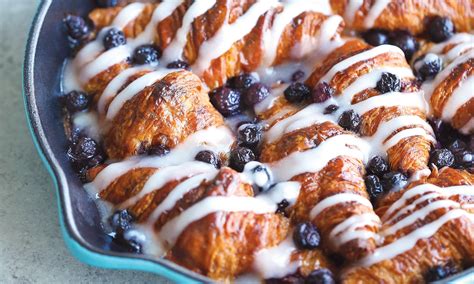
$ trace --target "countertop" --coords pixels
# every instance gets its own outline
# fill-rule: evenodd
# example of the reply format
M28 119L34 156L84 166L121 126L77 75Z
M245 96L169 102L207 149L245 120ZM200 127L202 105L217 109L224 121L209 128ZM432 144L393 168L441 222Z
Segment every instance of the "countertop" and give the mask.
M0 0L0 283L104 283L168 283L164 279L152 274L140 272L106 270L94 268L81 263L70 255L64 244L59 228L57 207L52 180L43 166L35 149L28 131L23 108L22 89L22 67L26 38L38 3L33 0Z

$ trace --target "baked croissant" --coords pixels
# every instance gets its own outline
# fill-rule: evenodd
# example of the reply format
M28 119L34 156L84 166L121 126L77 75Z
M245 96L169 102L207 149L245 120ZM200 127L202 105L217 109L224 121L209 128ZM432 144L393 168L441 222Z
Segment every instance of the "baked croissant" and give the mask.
M175 1L152 4L133 3L128 6L94 10L89 16L98 28L111 25L122 29L131 46L154 43L164 52L160 64L167 64L177 60L183 60L190 64L190 69L202 78L211 89L220 86L229 78L242 72L249 72L283 63L289 60L299 59L310 54L326 44L334 36L342 31L342 19L338 16L327 16L331 11L328 4L315 5L316 2L303 6L296 2L283 4L275 0L265 1L220 0L195 2L189 1ZM85 88L90 93L100 93L109 81L131 65L126 61L131 51L124 46L104 52L99 46L101 40L104 36L104 32L99 32L95 41L86 45L77 55L74 64Z
M376 211L383 223L380 233L383 241L373 254L361 260L343 273L342 283L420 283L424 282L423 276L433 267L450 263L459 271L464 267L470 267L474 262L474 198L474 176L467 172L444 167L439 173L435 172L426 180L414 183L406 189L391 193L384 197Z
M349 27L359 31L363 31L367 29L374 28L389 30L407 30L414 34L419 34L423 32L426 18L435 15L449 18L455 25L457 31L471 31L474 27L474 4L468 0L455 1L445 0L435 0L431 1L413 0L398 1L392 0L346 0L342 1L336 0L331 0L331 5L335 12L343 16L346 23Z
M419 54L420 59L413 63L415 70L420 70L425 65L433 64L439 67L437 74L433 74L434 78L426 78L422 86L426 98L430 103L432 115L447 122L464 134L474 134L474 128L474 35L465 33L455 34L450 40L437 44L425 44Z
M431 127L426 121L428 107L411 71L402 51L394 46L386 45L371 47L359 40L349 40L342 46L330 53L322 63L316 67L306 82L310 87L323 83L329 84L335 91L334 96L335 102L339 107L336 114L349 110L355 111L361 118L360 134L364 137L374 146L370 155L386 155L392 169L406 173L410 175L426 172L431 144L434 140ZM394 84L390 83L393 78Z

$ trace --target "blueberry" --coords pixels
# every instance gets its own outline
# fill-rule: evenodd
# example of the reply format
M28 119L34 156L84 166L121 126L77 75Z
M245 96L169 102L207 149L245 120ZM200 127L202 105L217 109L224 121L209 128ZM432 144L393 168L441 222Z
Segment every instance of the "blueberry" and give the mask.
M182 69L189 70L189 63L185 62L187 61L180 60L176 60L168 64L167 67L169 69Z
M73 113L85 110L88 108L91 102L91 99L89 95L83 92L77 91L72 91L63 97L64 104L67 109L69 112Z
M463 141L460 139L455 139L453 142L449 143L448 148L451 152L455 152L465 150L467 149L467 144ZM474 137L473 135L472 137Z
M262 101L267 97L269 96L270 92L269 88L263 84L261 83L255 83L248 88L243 91L243 101L245 105L251 107L258 103Z
M73 161L77 161L84 162L89 159L90 159L99 153L98 146L97 142L91 138L87 137L80 137L77 142L78 143L73 144L68 151L68 155Z
M255 124L248 123L246 124L242 124L238 129L237 135L237 139L239 144L250 148L254 148L258 145L262 138L262 129L259 125Z
M365 184L369 195L371 200L374 201L384 192L382 185L379 178L375 175L367 175L365 179Z
M75 15L69 14L63 19L63 23L67 33L70 38L76 40L80 41L88 37L90 33L90 28L84 18Z
M285 90L284 93L285 99L291 103L296 103L301 102L310 96L311 92L311 91L310 87L300 82L293 82L295 83L291 83Z
M453 141L459 138L460 137L459 132L455 129L448 123L446 123L439 119L431 119L433 120L429 120L429 122L432 127L435 134L437 140L443 145L448 145Z
M309 222L305 222L297 225L293 233L293 239L297 247L301 249L313 249L318 247L320 243L320 235L318 230L315 225Z
M265 279L264 283L267 284L304 284L305 279L298 270L297 272L293 273L294 274L287 275L281 278L271 278Z
M246 89L250 87L252 85L258 82L258 81L255 77L250 74L246 73L244 73L237 76L231 77L227 82L227 86L231 88L238 89Z
M454 153L454 166L457 168L465 169L474 167L474 152L472 151L466 150L462 151L462 150Z
M441 58L434 54L430 53L429 53L424 56L416 61L415 61L414 65L415 73L422 81L434 78L440 71L442 67L442 62Z
M383 94L391 92L399 92L401 89L401 82L399 78L394 74L386 72L383 72L380 79L377 83L376 86L376 90Z
M240 103L241 101L241 95L239 91L225 87L220 87L213 90L210 94L210 98L211 102L214 106L223 116L228 117L241 113Z
M311 272L307 277L305 281L305 284L334 284L336 283L334 277L332 273L329 269L324 268L320 268Z
M388 42L388 35L386 31L378 29L370 29L362 34L362 38L369 44L373 46L377 46L381 45L389 43Z
M272 180L270 172L266 166L256 161L253 161L246 164L243 171L247 177L252 183L256 192L264 192L268 191L271 187L271 180Z
M425 277L426 282L432 282L436 281L441 280L450 276L457 273L457 269L453 263L450 262L445 265L439 265L432 267L426 272Z
M277 209L275 213L277 213L281 214L285 216L287 216L286 211L285 211L288 206L289 206L289 202L285 199L282 200L282 201L277 204Z
M157 46L150 44L146 44L148 45L143 45L138 47L134 50L133 57L132 56L133 63L141 65L146 64L150 64L156 62L158 62L158 60L161 56L161 52Z
M208 150L205 150L198 152L196 156L195 155L195 160L204 162L212 165L216 168L220 168L220 164L221 164L219 157L213 152Z
M392 32L389 36L389 43L393 45L397 46L404 52L405 56L408 60L410 60L414 53L418 50L419 46L419 45L415 38L409 33L405 31L394 31L396 32Z
M398 190L403 188L407 183L407 177L403 174L399 172L388 172L390 173L385 173L382 177L382 184L384 191L394 190Z
M329 105L329 106L325 108L324 113L325 114L329 114L334 113L337 109L338 111L339 106L333 104Z
M379 156L374 156L369 162L367 166L367 172L374 175L381 176L389 170L389 166L387 162L383 158Z
M296 82L302 80L305 76L305 72L301 70L298 70L293 73L291 78L292 82Z
M426 31L428 35L432 41L438 43L446 40L452 37L455 32L455 28L453 22L449 18L438 16L434 16L429 18L426 22Z
M114 213L109 219L109 222L112 228L115 232L123 232L130 229L132 224L134 220L134 218L126 209L124 210L119 210Z
M159 144L150 147L147 152L148 155L159 156L163 156L169 153L170 151L170 150L167 146Z
M452 152L450 150L446 149L435 149L431 154L430 159L430 163L436 165L439 169L443 167L448 167L454 164L454 156Z
M338 124L345 129L351 131L355 132L359 132L361 124L361 118L356 112L352 110L348 110L343 112L338 121Z
M126 239L128 251L132 253L142 254L143 253L142 246L140 242L134 238L128 238L130 239Z
M236 147L232 152L231 150L229 164L230 162L230 167L240 172L242 172L243 171L246 164L256 159L254 152L250 149L245 147Z
M116 28L111 28L111 29L107 31L103 39L103 44L106 50L119 46L124 45L127 43L124 33L120 30Z
M331 87L328 83L324 82L317 84L316 86L312 91L312 99L313 103L320 103L324 102L330 98L335 92L335 89Z
M98 6L104 8L110 7L114 7L118 5L118 1L120 0L96 0Z

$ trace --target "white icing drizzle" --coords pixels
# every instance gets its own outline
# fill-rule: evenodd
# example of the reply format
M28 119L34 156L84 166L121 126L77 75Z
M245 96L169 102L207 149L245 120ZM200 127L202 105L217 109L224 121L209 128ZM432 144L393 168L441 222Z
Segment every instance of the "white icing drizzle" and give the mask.
M461 107L472 99L474 99L474 74L464 79L456 89L452 92L443 108L441 118L446 121L450 121L455 115L458 109L462 108ZM467 129L463 129L465 134L469 134L474 128L467 126Z
M123 8L119 13L114 19L111 25L112 26L120 29L124 29L127 25L135 19L141 14L145 7L145 4L141 3L131 3Z
M181 72L181 70L171 69L161 69L156 71L148 73L142 76L131 83L123 90L118 94L113 99L109 106L106 117L108 120L112 120L119 112L125 102L126 102L132 98L146 87L151 85L156 82L160 80L170 73L175 72Z
M364 0L349 0L346 5L344 13L344 18L348 25L352 25L355 19L357 13L364 2Z
M301 264L301 260L298 259L294 261L291 260L292 253L297 250L293 241L292 234L289 234L286 239L276 246L262 249L255 253L254 259L253 268L261 277L265 279L272 278L280 278L295 272Z
M127 60L131 53L130 49L127 45L123 45L108 50L104 52L91 62L85 65L81 70L79 77L82 84L86 84L90 79L104 71L108 69L109 67Z
M275 203L278 203L285 199L289 203L289 207L295 204L300 193L301 185L299 182L289 181L287 182L282 182L278 183L272 187L269 191L264 194L265 197L271 200Z
M340 246L352 240L357 239L370 239L370 238L378 240L378 235L371 231L365 229L366 226L375 227L380 227L380 219L376 214L372 213L363 213L365 214L356 215L352 216L340 223L331 231L329 235L329 239L334 240L335 246Z
M191 68L196 74L201 75L210 64L212 60L220 56L229 50L234 43L241 39L251 31L255 26L259 18L270 9L275 7L280 3L275 0L259 0L250 7L242 16L237 19L234 23L230 24L226 21L220 28L212 38L206 41L200 46L199 53L196 61Z
M392 0L376 0L375 2L370 9L364 20L364 27L366 28L372 28L375 22L391 1Z
M280 160L273 163L269 163L268 166L272 171L276 182L288 180L297 175L308 172L317 172L326 166L329 161L339 156L346 156L353 157L366 162L368 158L368 155L363 153L368 153L368 145L361 139L355 136L343 134L345 135L340 135L334 136L322 142L315 148L307 150L303 152L294 152Z
M196 154L202 150L211 150L217 153L224 152L228 152L231 146L234 142L234 136L227 127L222 126L220 127L212 127L198 131L189 136L186 140L179 144L166 155L161 157L134 157L115 163L109 165L99 173L93 181L86 186L93 188L96 193L104 189L116 179L132 169L149 167L154 168L159 168L178 165L185 162L193 161Z
M218 212L250 212L256 214L274 213L276 209L276 205L272 202L264 198L254 197L228 196L213 196L205 198L184 211L179 215L168 222L164 225L159 233L159 237L164 241L167 247L171 247L186 227L193 222L198 220L210 214Z
M146 195L156 190L160 189L169 182L174 180L178 180L198 174L203 173L214 170L214 166L207 163L196 161L186 162L176 166L170 166L159 169L150 177L144 185L140 192L126 201L122 203L119 207L126 208L134 204Z
M352 105L353 110L360 114L364 114L369 111L375 108L382 107L402 106L409 107L415 107L421 110L427 110L427 103L424 99L423 92L419 92L407 93L396 92L392 92L377 96L371 97L367 99L356 104Z
M369 200L365 197L357 194L351 193L339 193L334 195L333 195L326 198L317 203L310 212L310 219L314 219L327 208L332 207L341 203L349 203L353 202L358 203L372 209L372 205Z
M177 31L175 36L173 40L167 47L164 51L161 60L167 63L171 62L178 59L182 59L182 55L187 41L188 34L191 29L193 21L198 17L205 13L215 5L216 0L203 0L199 1L195 1L187 10L182 20L182 25Z

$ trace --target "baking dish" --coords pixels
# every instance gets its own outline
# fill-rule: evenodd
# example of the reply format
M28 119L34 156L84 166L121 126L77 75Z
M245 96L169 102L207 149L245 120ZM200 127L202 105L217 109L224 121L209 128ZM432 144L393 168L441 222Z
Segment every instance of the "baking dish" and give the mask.
M50 0L41 2L31 30L26 52L24 71L24 84L25 106L31 131L38 150L56 185L61 227L67 246L78 259L89 264L107 268L143 270L159 274L177 282L206 282L210 280L176 265L164 259L153 259L149 257L121 252L119 247L114 246L109 236L103 233L100 227L100 217L93 201L82 189L82 185L70 167L65 154L66 144L60 109L57 98L60 93L60 76L63 60L68 54L67 43L63 35L60 23L62 18L66 12L74 12L83 15L93 7L93 1L54 1ZM469 283L474 277L473 268L443 281L447 282L456 281Z

